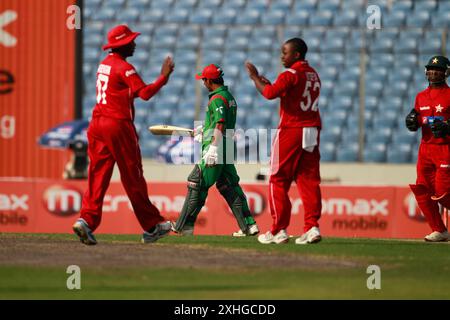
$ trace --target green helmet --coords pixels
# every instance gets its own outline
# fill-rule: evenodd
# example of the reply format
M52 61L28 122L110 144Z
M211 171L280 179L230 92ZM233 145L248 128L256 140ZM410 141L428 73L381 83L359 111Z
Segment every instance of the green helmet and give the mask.
M450 62L446 57L442 56L433 56L429 61L425 67L427 68L431 67L435 67L440 68L446 70L450 68Z

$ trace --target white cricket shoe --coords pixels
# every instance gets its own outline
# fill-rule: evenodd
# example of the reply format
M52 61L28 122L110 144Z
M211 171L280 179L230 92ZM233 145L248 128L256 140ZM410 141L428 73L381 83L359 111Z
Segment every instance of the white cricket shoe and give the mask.
M152 232L144 231L142 239L142 243L152 243L165 236L171 231L171 223L170 221L166 221L161 223L157 224Z
M428 242L445 242L450 240L450 234L448 231L440 232L435 231L430 234L424 237L424 240Z
M313 227L299 237L295 241L296 244L310 244L320 242L322 238L320 234L320 231L318 227Z
M237 232L235 232L231 235L234 237L238 237L253 236L257 235L259 233L259 229L257 225L258 224L253 224L249 226L248 227L247 232L243 232L241 229Z
M87 223L84 219L80 218L74 224L72 228L73 230L79 238L81 243L88 245L96 245L97 241Z
M273 243L277 244L286 243L289 241L289 237L286 232L285 230L281 230L275 235L274 235L269 231L262 235L258 236L258 241L263 244L269 244Z

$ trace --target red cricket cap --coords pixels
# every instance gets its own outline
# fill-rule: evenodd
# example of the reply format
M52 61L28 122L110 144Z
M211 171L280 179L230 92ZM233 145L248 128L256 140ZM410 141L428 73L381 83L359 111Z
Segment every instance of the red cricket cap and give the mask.
M196 74L195 77L197 80L206 78L207 79L216 79L224 75L224 74L220 66L214 64L210 64L203 69L202 72Z
M117 48L126 45L130 43L138 37L141 33L137 32L132 32L130 28L128 26L124 25L118 25L110 30L108 33L108 42L107 44L103 46L103 50L106 50L112 48Z

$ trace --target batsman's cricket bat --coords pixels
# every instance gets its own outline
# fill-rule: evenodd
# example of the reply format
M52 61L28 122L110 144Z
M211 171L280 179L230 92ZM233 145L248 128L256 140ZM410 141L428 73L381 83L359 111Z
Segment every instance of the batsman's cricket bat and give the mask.
M187 128L168 125L155 125L149 127L148 130L155 135L170 135L174 134L182 136L194 136L194 130L192 129Z

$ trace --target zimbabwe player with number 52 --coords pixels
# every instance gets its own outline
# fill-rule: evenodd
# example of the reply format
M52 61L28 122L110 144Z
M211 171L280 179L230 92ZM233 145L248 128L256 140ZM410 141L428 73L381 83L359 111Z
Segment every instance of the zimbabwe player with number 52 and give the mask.
M108 44L103 46L103 50L112 50L101 63L97 72L97 101L88 130L88 153L90 161L88 176L88 187L83 197L82 206L80 217L73 226L73 230L84 244L93 245L97 243L93 233L101 222L103 201L116 162L120 171L122 184L131 202L135 214L144 232L142 242L153 242L166 235L170 232L170 222L164 220L159 211L149 200L146 182L144 178L137 132L133 123L135 114L133 100L138 97L144 100L148 100L162 88L175 68L171 57L166 58L161 67L161 74L154 83L146 85L133 67L125 59L133 55L136 45L134 41L140 33L131 31L126 25L119 25L111 30L108 34Z
M246 63L247 70L257 89L265 98L270 99L280 98L280 121L277 133L273 142L271 156L271 172L269 184L269 195L270 209L273 220L271 230L258 237L259 242L266 244L271 243L286 243L289 239L286 230L290 223L291 211L291 204L288 194L292 181L295 180L302 199L305 212L304 234L296 240L296 244L306 244L319 242L321 238L318 221L321 215L321 208L319 136L321 125L320 115L318 109L318 101L321 84L318 74L308 63L305 59L307 48L306 42L299 38L294 38L285 42L281 49L281 61L287 69L281 73L273 84L259 73L255 66L249 62Z

